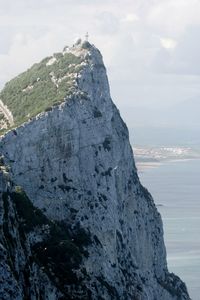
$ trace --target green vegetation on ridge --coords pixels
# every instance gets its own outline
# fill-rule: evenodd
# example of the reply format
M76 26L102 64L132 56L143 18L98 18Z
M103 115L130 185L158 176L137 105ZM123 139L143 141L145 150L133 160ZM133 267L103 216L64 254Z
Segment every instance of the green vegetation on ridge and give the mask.
M21 124L41 112L49 109L53 106L63 102L65 97L69 95L73 87L73 79L71 75L80 71L81 58L77 57L71 53L56 53L53 57L57 60L52 64L48 64L48 63L52 57L47 57L39 63L35 64L25 72L16 77L7 83L0 94L0 98L13 114L15 125L17 126Z

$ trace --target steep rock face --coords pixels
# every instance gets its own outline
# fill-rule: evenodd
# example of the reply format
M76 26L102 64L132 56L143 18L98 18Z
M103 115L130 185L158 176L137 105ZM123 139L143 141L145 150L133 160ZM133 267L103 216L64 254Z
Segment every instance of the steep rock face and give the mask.
M8 177L8 174L1 170L0 173L0 275L0 298L3 300L9 300L14 299L18 300L25 299L44 299L48 300L53 299L60 299L62 293L52 283L44 269L38 263L34 256L36 254L32 250L35 244L40 241L45 234L45 227L37 226L29 233L23 228L24 224L20 218L20 215L16 207L17 195L13 189L13 184ZM32 212L32 217L34 216L34 212Z
M58 222L64 224L67 233L73 243L79 235L79 249L82 256L76 269L73 265L76 282L58 284L60 278L48 279L57 291L53 294L51 299L59 299L59 291L65 299L123 299L154 300L189 299L185 285L174 275L169 273L167 269L165 248L163 240L163 230L160 216L148 191L140 184L135 166L127 129L110 97L109 87L105 69L100 52L93 46L86 42L72 48L68 51L81 59L83 68L76 73L73 92L67 97L63 103L40 115L15 130L9 132L1 140L0 150L6 165L10 167L10 176L15 185L22 187L35 207L39 208L51 222ZM47 268L51 275L56 273L53 267L49 268L47 263Z

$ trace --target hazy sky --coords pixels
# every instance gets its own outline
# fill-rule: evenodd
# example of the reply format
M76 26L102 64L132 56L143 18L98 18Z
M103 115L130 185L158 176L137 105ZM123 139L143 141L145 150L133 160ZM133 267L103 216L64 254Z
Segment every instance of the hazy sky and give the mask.
M138 114L141 109L153 111L151 122L158 124L155 117L159 115L159 111L166 112L177 108L176 103L194 103L199 104L196 99L200 99L200 0L194 0L54 0L0 0L0 86L2 87L5 82L34 63L46 56L62 50L65 45L71 45L76 37L83 37L88 30L91 42L95 44L102 52L110 80L112 97L126 119L131 122L132 111L136 112L139 106ZM135 123L139 122L133 112ZM158 123L163 121L161 117Z

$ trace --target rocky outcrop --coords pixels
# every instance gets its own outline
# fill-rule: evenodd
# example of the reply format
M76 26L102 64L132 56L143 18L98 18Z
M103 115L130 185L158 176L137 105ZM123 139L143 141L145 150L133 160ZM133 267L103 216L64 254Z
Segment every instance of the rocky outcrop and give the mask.
M186 287L179 278L167 271L166 254L163 238L163 230L161 218L149 193L140 183L134 161L127 128L111 99L106 72L100 52L87 42L83 42L68 50L72 54L81 58L82 66L75 78L73 91L62 104L53 107L47 112L42 113L32 120L9 132L1 139L0 150L5 165L10 167L10 179L13 185L7 196L9 208L5 214L16 214L13 229L16 232L6 237L8 241L17 240L15 248L22 263L10 268L5 259L1 267L12 279L9 284L2 285L2 294L9 286L19 291L21 297L9 298L7 293L4 299L26 299L24 285L28 290L30 299L116 299L155 300L189 299ZM30 293L34 288L25 283L25 279L20 280L15 275L15 270L21 277L26 263L31 269L26 278L28 282L33 280L36 273L39 278L34 287L40 291L45 284L46 292L41 298L34 293ZM36 219L26 232L21 225L26 247L22 246L21 237L17 232L20 221L26 225L35 213L40 215L41 220ZM23 215L23 210L17 206L15 199L20 195L31 208L28 215ZM9 254L11 250L5 242L2 247L6 248ZM32 257L34 267L30 266L29 256ZM6 191L5 185L2 185L2 192ZM56 244L53 243L57 234ZM54 253L59 252L59 257ZM52 229L56 226L56 232Z

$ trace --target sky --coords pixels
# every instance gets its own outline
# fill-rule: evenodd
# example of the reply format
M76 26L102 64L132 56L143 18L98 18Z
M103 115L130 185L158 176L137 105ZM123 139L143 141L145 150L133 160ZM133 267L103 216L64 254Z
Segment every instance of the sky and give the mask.
M119 108L122 115L130 128L140 126L170 127L182 128L187 127L200 128L200 122L196 112L200 112L200 22L200 0L194 0L48 0L0 0L0 87L2 88L6 81L29 67L34 63L55 52L59 52L67 45L72 45L77 36L84 38L85 34L89 31L89 40L99 48L103 55L109 77L112 98Z

